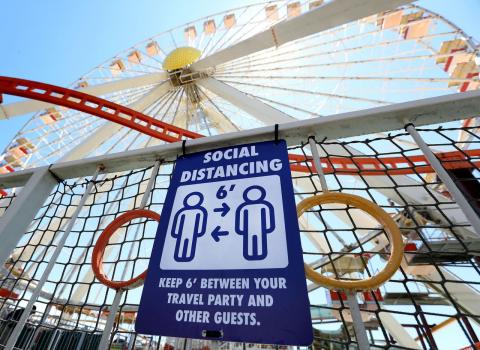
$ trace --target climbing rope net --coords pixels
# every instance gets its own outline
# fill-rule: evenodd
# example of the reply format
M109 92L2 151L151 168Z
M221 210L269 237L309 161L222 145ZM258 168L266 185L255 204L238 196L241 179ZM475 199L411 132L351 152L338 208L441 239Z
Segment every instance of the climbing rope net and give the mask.
M400 267L387 283L356 293L371 346L379 348L444 348L459 349L479 342L480 262L480 241L451 194L423 157L420 149L407 132L398 131L335 141L315 140L329 191L358 195L381 206L399 226L405 246L405 253ZM175 161L171 160L145 168L119 173L108 173L92 177L61 180L47 199L1 272L0 291L0 344L6 344L32 295L38 286L64 233L68 230L68 235L16 342L16 347L23 349L97 349L116 293L98 281L92 271L92 252L100 234L116 217L139 207L146 192L145 208L161 214ZM339 280L353 281L373 276L385 266L390 254L390 243L384 230L373 217L353 207L340 204L325 204L310 209L299 218L304 261L318 273ZM446 123L442 127L432 126L417 129L477 213L479 209L479 192L480 138L475 127L459 127L457 123ZM103 270L111 281L129 281L147 268L157 227L156 220L142 218L125 223L110 239L104 253ZM357 341L344 291L324 288L307 280L316 349L349 349ZM186 340L138 334L133 330L142 288L136 288L122 294L109 341L112 348L145 349L170 349L183 347ZM297 203L323 191L312 157L312 143L306 138L301 145L289 145L293 184ZM245 345L193 339L192 349L239 348ZM8 194L0 199L0 213L4 213L15 200L15 194ZM459 142L459 134L468 135ZM153 176L152 187L146 186Z

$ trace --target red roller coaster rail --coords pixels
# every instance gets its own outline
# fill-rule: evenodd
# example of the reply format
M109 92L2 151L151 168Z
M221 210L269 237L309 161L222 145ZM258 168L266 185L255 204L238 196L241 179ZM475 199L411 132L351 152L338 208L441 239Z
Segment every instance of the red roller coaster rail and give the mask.
M155 119L132 109L95 96L78 91L39 82L22 79L7 77L0 77L0 93L8 94L23 97L66 107L90 114L122 125L158 139L168 142L175 142L187 138L193 139L204 136Z

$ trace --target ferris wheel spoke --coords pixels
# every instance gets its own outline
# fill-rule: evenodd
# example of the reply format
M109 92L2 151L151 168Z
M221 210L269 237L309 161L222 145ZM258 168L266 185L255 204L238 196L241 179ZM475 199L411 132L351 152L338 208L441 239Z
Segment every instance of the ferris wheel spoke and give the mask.
M102 154L106 154L114 152L119 152L123 150L128 150L134 147L135 144L139 139L144 137L145 135L134 130L123 128L126 129L124 137L119 136L118 138L118 142L114 143L110 147L110 148L106 150L101 152Z
M363 37L367 37L381 33L385 29L376 29L371 31L358 33L348 36L335 36L336 33L341 33L346 29L342 26L341 28L329 30L318 34L314 36L311 36L282 45L282 50L276 50L279 52L272 52L267 57L275 57L279 55L295 54L297 51L295 45L302 44L303 50L304 51L326 46L334 46L340 43L344 44L350 41L359 39ZM258 58L265 59L263 52L259 52L237 59L232 62L227 62L218 66L225 66L234 63L236 64L241 63L255 62ZM454 30L446 32L432 34L423 36L421 40L431 39L460 33L460 30L454 28ZM388 29L388 31L395 30L399 31L407 27L414 25L416 23L412 23L402 24ZM317 38L326 35L333 35L336 39L318 42ZM416 39L403 39L395 41L395 43L404 42L410 40L418 40ZM355 22L350 24L352 27L358 24ZM313 43L309 45L306 45L309 41ZM288 47L292 47L291 51Z
M125 67L125 71L124 75L128 73L132 77L133 77L137 75L143 75L147 73L151 73L152 72L140 70L134 69L129 68L127 71ZM111 67L101 66L97 68L99 71L103 71L107 72L111 74ZM157 67L156 72L160 71L160 68L158 68Z
M270 76L248 75L244 76L228 75L216 75L217 78L221 78L248 79L285 80L355 80L365 81L374 80L397 81L406 81L429 82L446 82L457 81L462 83L467 82L479 82L479 80L474 78L458 78L414 77L408 77L404 76L400 77L388 76Z
M40 125L30 129L25 129L24 133L19 133L19 137L23 134L29 135L28 137L30 141L37 145L36 149L40 149L42 143L55 143L55 141L49 141L49 136L58 133L63 134L60 139L62 143L66 143L66 136L71 139L72 135L76 135L80 131L87 129L95 122L101 122L99 119L79 111L67 110L65 113L61 112L64 116L61 121L61 127L58 123L50 124L45 124L41 123ZM134 94L133 96L133 100L137 100L140 95ZM38 136L34 137L30 135L35 132L38 132ZM125 102L128 102L128 99L121 99ZM40 119L41 114L36 117ZM132 94L127 94L128 96Z
M240 131L246 128L241 126L241 121L243 121L247 118L256 124L250 123L256 126L260 126L265 125L254 116L247 113L241 109L231 104L224 100L222 100L215 103L223 115L230 119L231 124L232 122Z
M330 97L341 99L345 99L350 100L366 102L383 105L391 104L392 102L352 96L343 95L316 91L289 88L277 86L250 83L235 81L231 81L223 80L223 82L232 84L237 85L241 85L254 87L264 89L268 89L285 91L293 94L297 93Z
M204 45L200 45L196 47L198 48L205 54L206 51L210 44L214 42L218 42L219 41L215 39L214 35L211 35L208 40L206 44ZM228 32L226 29L224 32L224 35L228 33ZM221 26L220 28L217 28L217 30L222 30Z
M346 27L354 26L356 22L352 22L340 27L331 29L309 36L291 41L282 45L281 48L281 54L297 53L296 45L301 44L304 50L308 50L328 45L333 45L340 42L346 43L349 40L356 39L364 35L366 33L361 33L346 37L336 37L336 33L344 31ZM235 59L231 61L220 64L216 67L224 67L233 64L245 63L256 59L260 57L264 58L265 53L262 50L243 57ZM316 40L316 39L326 35L335 37L333 40L321 41ZM270 48L273 52L279 48L275 47ZM377 34L378 30L370 32ZM310 42L314 43L307 45L305 44ZM272 53L274 57L277 53Z
M211 106L211 107L207 106L206 103L200 103L203 109L208 118L212 120L212 121L220 131L225 132L229 132L241 130L217 105L204 90L205 89L199 88L200 92L206 99Z
M172 124L181 128L188 129L188 100L184 95L179 101L176 111L171 119L172 119L171 124Z
M175 91L169 91L169 92L165 94L160 98L153 103L147 108L145 108L144 112L148 115L149 115L158 119L157 117L156 117L165 104L172 98L173 98Z
M232 37L232 33L230 30L226 30L222 36L215 41L211 48L205 47L202 51L204 56L208 56L211 52L214 52L219 44L220 44L222 48L222 41L230 41L231 37ZM249 8L250 7L245 7L240 15L241 18L245 13L246 13Z
M252 65L256 67L261 66L277 66L278 64L293 61L298 61L304 59L310 59L324 56L354 52L365 50L374 49L381 47L404 43L406 39L393 39L395 40L382 41L367 45L361 45L353 47L345 48L340 49L300 55L274 60L275 57L281 57L286 55L282 51L276 52L278 53L267 52L255 59L249 60L244 64L236 65L234 61L229 67L235 69L249 69ZM435 34L431 35L436 37L446 35L452 34L452 32L446 32L448 33ZM429 36L424 36L425 40L429 38Z
M179 106L181 99L183 95L184 91L183 89L179 89L174 93L173 97L169 102L165 110L163 111L162 112L163 115L161 116L160 120L164 120L173 106L174 106L177 99L178 97L178 102L176 103L177 107ZM177 108L174 109L177 110Z
M264 124L259 120L258 120L253 116L242 109L233 104L227 100L217 95L211 91L202 87L201 86L201 90L207 98L208 102L212 104L219 112L227 118L240 129L244 129L240 125L239 121L246 117L256 122L259 126ZM207 105L207 100L203 102Z
M217 28L217 30L222 30L223 27L223 34L218 38L217 39L216 35L211 35L206 45L204 45L201 49L203 57L204 56L208 56L217 46L219 44L225 39L228 38L228 35L232 36L232 31L225 27L224 28L224 23L221 24L222 27ZM249 7L245 7L241 15L245 14ZM197 46L197 48L199 48L200 49L201 48ZM211 48L210 44L212 44Z
M180 98L178 103L182 102L181 101L181 96L183 93L183 91L176 90L178 91L172 91L161 99L161 101L157 101L156 105L151 106L150 111L146 110L145 113L147 113L156 119L164 121L167 115L169 110L176 100L180 93ZM147 136L147 140L146 143L153 142L153 138ZM157 144L162 141L158 140L154 143Z
M133 103L132 106L128 106L131 108L138 111L142 111L151 105L157 100L166 94L170 92L171 86L169 82L164 82L153 89L147 94L139 100Z
M197 83L222 98L253 116L257 119L268 125L269 124L281 123L295 120L292 117L254 98L249 96L232 86L210 77L205 79L199 80Z
M69 139L73 138L77 135L82 131L102 124L102 121L97 118L88 117L84 114L78 116L78 118L73 119L60 128L54 128L45 132L37 137L32 137L32 142L35 142L37 145L37 149L40 150L43 145L49 144L54 145L57 141L62 142L66 142L71 141ZM78 127L79 123L74 122L79 120L84 117L86 117L85 123L82 123L82 127ZM61 138L55 140L51 140L50 136L56 135L57 134L61 134Z
M448 54L430 54L426 55L402 56L377 57L377 58L358 60L333 62L314 64L306 64L286 66L277 66L260 69L236 70L229 70L217 67L215 75L217 77L225 75L226 76L232 74L248 74L269 71L279 71L286 70L291 71L297 69L309 68L328 67L343 66L358 65L379 62L387 62L392 61L396 62L403 61L411 61L432 59L447 58L452 55Z
M307 110L303 108L289 104L277 101L261 96L249 93L248 95L249 95L263 101L283 107L301 112L307 114L312 117L322 117L323 115L316 113L315 112L311 110Z
M337 0L315 9L297 17L276 24L269 30L262 32L202 59L192 65L192 68L198 70L204 69L272 47L281 45L285 43L359 19L370 15L406 4L412 2L408 0L379 1L367 0L353 0L345 1Z
M393 46L391 45L402 44L409 40L413 42L414 39L402 39L396 39L384 41L379 41L372 44L366 44L352 47L344 48L337 50L324 51L315 53L306 54L302 56L295 56L296 59L306 59L314 57L318 57L327 55L342 54L359 51L371 49L376 49L380 47ZM256 65L263 65L266 63L260 63L268 58L270 60L269 64L275 64L291 60L293 59L291 58L284 60L271 61L272 58L285 55L282 51L277 54L265 55L256 60L251 60L247 62L248 64L243 67L247 67L253 63ZM450 32L445 32L428 35L423 36L423 40L427 40L450 35L455 34L455 32L448 31ZM425 51L425 49L417 49L414 51ZM404 56L405 54L403 51L402 53Z
M148 60L158 64L157 69L160 67L161 67L163 61L158 59L153 56L146 53L144 49L139 49L137 48L142 55L149 58L148 59ZM166 57L167 56L161 47L157 44L157 46L159 53L160 54L164 57Z
M104 122L96 118L88 118L88 116L80 129L77 124L73 121L70 123L66 123L63 129L54 128L45 132L37 137L32 138L32 142L36 143L36 154L42 155L42 151L46 149L50 149L52 153L46 155L49 157L64 152L66 148L70 147L79 140L83 138L82 132L95 129L95 125L100 125ZM60 137L52 140L50 136L59 135Z
M295 53L295 45L300 43L302 44L311 40L314 39L315 43L304 47L309 49L321 46L336 44L340 42L345 43L349 41L359 39L363 37L367 37L378 34L382 31L398 31L409 27L415 25L415 22L407 23L402 23L397 25L391 26L387 29L382 29L377 26L374 30L368 31L361 31L357 33L345 36L339 36L335 34L341 34L349 31L353 27L358 26L362 19L346 23L344 25L329 29L315 35L305 37L282 45L282 47L288 47L292 46L292 50L286 53ZM383 14L379 13L375 15L376 21L380 21L384 19L388 16L388 11L384 11ZM326 41L320 40L322 36L334 37L336 39ZM428 19L436 19L441 17L438 15L430 15ZM416 7L413 5L407 5L411 7ZM455 30L452 32L459 32L459 30ZM256 54L251 55L255 56Z
M172 91L160 101L154 105L150 113L155 119L162 120L170 107L173 104L177 97L179 93L178 89L177 91Z
M87 155L102 144L108 139L112 137L122 129L122 125L110 122L107 122L84 139L82 143L66 152L60 161L64 161L78 159ZM156 99L166 94L170 91L170 87L169 83L163 83L153 89L145 96L128 107L141 112L154 103L155 103Z
M256 17L264 11L265 7L261 7L260 10L255 13L243 24L235 27L235 31L230 36L227 41L223 42L217 49L217 52L226 47L228 47L228 44L239 41L252 31L252 23ZM250 28L249 30L247 27L248 25ZM265 25L264 23L261 24Z
M64 146L71 147L73 142L74 143L80 142L81 138L79 134L79 129L70 132L64 135L60 138L46 142L39 143L36 150L38 153L36 154L45 158L43 159L51 159L56 156L63 153L65 151ZM95 125L101 126L103 122L102 120L92 118L92 120L84 125L83 129L95 129ZM51 151L43 156L42 152L47 149ZM52 163L50 161L46 163Z
M168 75L164 72L157 72L153 73L150 73L143 75L130 78L121 79L111 82L100 85L90 86L78 90L80 91L98 96L110 93L127 89L131 89L160 83L165 81L168 79Z
M32 125L32 128L26 128L17 134L16 137L27 136L27 135L32 142L36 143L35 141L39 141L43 138L45 138L52 134L63 132L63 130L56 124L50 125L52 124L45 124L41 123L41 124ZM63 123L63 127L67 127L69 128L75 126L73 120L77 116L73 115L65 119ZM78 112L79 115L82 112Z
M219 112L216 108L207 106L202 104L202 109L205 115L215 128L217 130L221 133L225 133L234 132L240 130L231 119L227 118L224 114Z
M160 63L162 63L157 60L154 60L154 62L148 62L151 63L155 63L156 65L147 64L146 61L146 60L141 59L143 60L138 60L138 62L134 64L137 65L140 67L144 67L145 69L145 73L149 73L154 74L157 72L159 72L164 74L167 76L162 70L161 67L162 66L157 64ZM147 56L148 57L153 59L153 57ZM132 63L130 66L134 66ZM129 70L128 70L129 72L131 71Z

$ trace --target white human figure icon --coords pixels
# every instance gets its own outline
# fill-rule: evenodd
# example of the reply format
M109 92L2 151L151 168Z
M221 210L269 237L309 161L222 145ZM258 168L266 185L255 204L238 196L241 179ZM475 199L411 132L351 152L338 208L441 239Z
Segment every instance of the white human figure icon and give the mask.
M244 202L236 209L235 230L238 234L243 235L243 255L246 260L262 260L266 258L268 253L267 240L267 235L275 230L275 224L274 209L271 203L265 200L266 192L264 188L260 186L254 185L249 187L244 191L243 196Z
M176 240L174 255L174 259L179 262L187 262L194 259L197 239L205 234L207 221L207 211L202 205L204 198L203 194L199 192L192 192L185 197L183 202L184 206L175 214L172 226L171 234Z

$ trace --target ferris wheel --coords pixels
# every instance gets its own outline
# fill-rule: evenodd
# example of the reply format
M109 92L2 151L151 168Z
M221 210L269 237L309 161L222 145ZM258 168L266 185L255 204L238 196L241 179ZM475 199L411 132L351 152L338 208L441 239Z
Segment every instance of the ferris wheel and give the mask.
M172 29L132 46L96 67L72 84L72 88L130 107L154 118L207 136L267 125L358 110L426 97L479 88L476 48L470 38L459 28L441 16L415 5L406 5L406 1L397 1L399 8L391 9L396 4L361 6L363 11L340 9L329 2L317 1L298 2L286 1L270 1L214 14ZM68 160L144 147L160 142L133 130L77 111L33 101L3 105L3 118L32 112L36 113L17 134L4 151L1 172L6 172ZM340 10L346 17L336 23L325 21ZM324 24L312 26L313 20Z
M91 70L71 85L71 89L93 95L140 112L158 122L188 131L191 138L223 134L257 127L338 114L441 95L476 90L480 87L477 45L462 30L440 15L404 0L384 2L360 0L352 1L313 1L269 1L214 14L171 29L132 46ZM149 147L162 143L182 140L182 133L170 140L167 129L142 132L138 126L132 127L93 116L85 112L38 101L24 101L0 106L0 118L10 118L27 113L35 113L5 149L0 167L0 174L65 161ZM386 176L372 176L368 183L378 192L379 201L401 202L404 197L416 206L424 203L415 178L402 175L403 187L392 190ZM418 219L442 224L460 235L471 237L465 218L458 208L443 206L441 212L435 208L425 208ZM48 244L54 235L34 232L28 249L19 249L12 255L14 259L31 259L35 247ZM354 142L346 145L333 143L324 147L325 154L343 152L361 157L368 149ZM89 272L71 295L72 308L81 304L93 274ZM303 193L313 193L311 179L294 177L297 199L302 199ZM473 311L480 300L480 293L470 291L465 301L456 300L464 309ZM468 150L470 139L475 133L459 130L456 139ZM312 235L310 245L328 251L326 241ZM300 218L300 227L318 231L319 223L313 222ZM355 215L354 220L361 228L372 225L363 215ZM479 125L473 117L464 121L451 123L471 127ZM399 212L395 217L400 226L412 218ZM86 250L75 262L75 266L85 264ZM309 284L309 291L314 299L319 285ZM446 198L437 187L434 197L440 200ZM377 249L383 252L388 242L379 242ZM306 257L305 261L313 266L321 262ZM437 145L438 152L449 151L448 146ZM303 156L294 149L291 160ZM132 304L138 304L138 295L132 294ZM291 170L301 172L306 168L298 165ZM58 294L70 297L66 287ZM344 246L350 245L340 237L335 237ZM431 274L424 281L434 280L437 275ZM397 142L409 145L409 141L399 138ZM160 138L153 135L153 131L164 134ZM454 294L456 287L449 287L448 292ZM35 262L26 272L34 271ZM99 288L97 293L95 299L104 291ZM107 304L113 305L113 298L109 298ZM73 267L70 276L77 274ZM87 107L93 102L83 102Z

